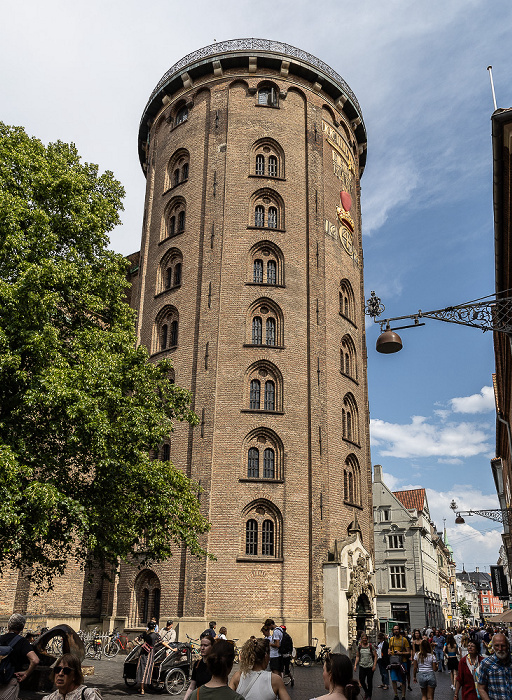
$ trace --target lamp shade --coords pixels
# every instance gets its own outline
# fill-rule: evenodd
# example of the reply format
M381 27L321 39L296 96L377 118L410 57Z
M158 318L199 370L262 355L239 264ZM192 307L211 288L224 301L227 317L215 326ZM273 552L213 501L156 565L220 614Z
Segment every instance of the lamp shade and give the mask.
M378 338L376 344L376 350L381 353L385 354L389 354L397 352L402 349L402 341L399 335L395 332L389 329L381 334Z

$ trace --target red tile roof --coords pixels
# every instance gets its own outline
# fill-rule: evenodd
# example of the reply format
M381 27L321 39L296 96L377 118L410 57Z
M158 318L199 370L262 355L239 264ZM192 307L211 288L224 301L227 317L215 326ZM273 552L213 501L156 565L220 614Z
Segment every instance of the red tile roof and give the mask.
M416 489L393 492L393 495L408 509L414 509L421 511L424 509L426 497L425 488Z

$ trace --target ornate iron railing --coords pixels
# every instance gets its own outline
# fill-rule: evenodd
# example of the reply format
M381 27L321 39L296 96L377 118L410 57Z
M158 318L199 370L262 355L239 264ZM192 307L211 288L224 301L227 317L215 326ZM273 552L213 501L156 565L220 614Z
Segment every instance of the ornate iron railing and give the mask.
M335 81L349 98L357 110L362 120L362 112L356 96L342 77L327 64L306 51L282 42L271 40L252 38L245 38L218 42L189 53L172 66L162 77L151 94L145 109L144 114L149 105L160 90L170 79L174 75L192 63L216 55L229 52L266 51L280 54L300 60L323 72Z

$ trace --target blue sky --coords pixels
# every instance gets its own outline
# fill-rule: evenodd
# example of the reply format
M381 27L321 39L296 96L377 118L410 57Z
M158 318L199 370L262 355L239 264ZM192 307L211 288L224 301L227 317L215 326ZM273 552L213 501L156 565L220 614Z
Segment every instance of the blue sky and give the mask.
M112 247L125 255L139 249L145 183L137 159L137 126L147 98L162 74L183 55L216 40L253 36L280 40L305 49L328 63L344 77L359 98L368 132L368 160L362 183L365 276L366 296L374 289L387 308L384 316L396 316L458 304L493 293L493 244L491 127L492 99L486 66L493 65L498 107L512 107L511 56L512 4L500 0L363 1L328 0L315 4L301 0L219 1L191 0L186 4L168 1L50 0L24 0L4 6L0 37L2 121L20 125L46 142L58 139L75 142L83 158L113 171L126 187L124 225L112 235ZM501 530L488 520L475 518L456 529L448 503L454 497L462 508L497 507L489 462L494 453L495 412L490 380L493 370L492 337L477 330L428 320L425 327L403 331L404 350L394 356L379 356L374 349L379 327L368 322L368 367L372 433L372 463L382 463L388 484L396 489L425 485L434 519L439 529L445 520L459 567L488 566L496 562Z

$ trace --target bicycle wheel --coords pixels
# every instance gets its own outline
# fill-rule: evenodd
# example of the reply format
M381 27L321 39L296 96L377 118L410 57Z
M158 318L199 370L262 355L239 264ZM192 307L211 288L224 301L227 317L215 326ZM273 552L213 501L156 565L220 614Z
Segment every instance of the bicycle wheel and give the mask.
M165 678L164 685L166 692L173 695L177 695L183 691L186 687L187 679L185 674L181 668L175 668L171 669Z
M95 643L91 641L91 642L87 643L85 647L85 654L86 658L95 658L96 652L96 648Z
M113 658L120 652L120 647L117 641L113 640L109 640L103 647L103 654L108 658Z
M302 656L301 661L303 666L309 667L310 666L313 664L313 660L310 656L306 654L307 655Z

